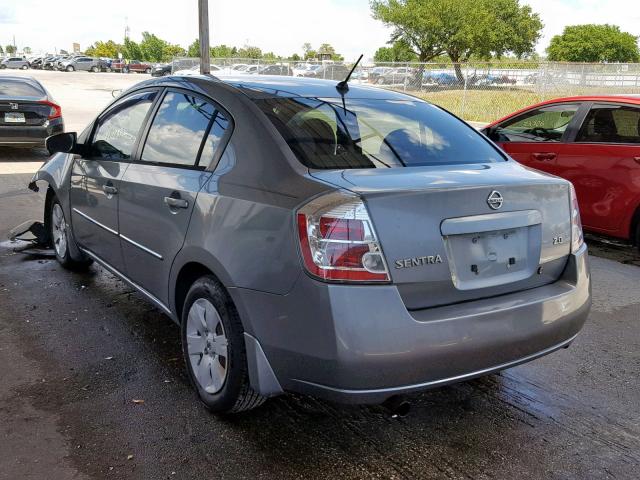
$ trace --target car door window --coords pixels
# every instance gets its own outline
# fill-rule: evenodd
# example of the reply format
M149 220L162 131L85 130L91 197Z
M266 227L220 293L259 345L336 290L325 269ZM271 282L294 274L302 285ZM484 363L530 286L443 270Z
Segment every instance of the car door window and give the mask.
M226 128L226 119L219 114L211 103L189 94L171 91L166 94L150 128L141 158L145 162L193 167L197 165L199 153L202 147L203 151L204 166L211 161L219 140L215 135L220 135ZM212 124L211 130L203 147L203 140L209 129Z
M630 106L614 105L594 105L589 112L576 138L576 142L587 143L625 143L640 144L640 108Z
M229 122L225 116L218 110L212 124L204 144L198 165L204 168L208 168L213 160L217 151L220 147L225 133L229 127Z
M579 108L579 104L562 104L560 105L551 105L532 110L507 121L493 128L490 133L492 140L500 142L560 142L568 126Z
M156 95L157 91L147 91L131 95L121 100L104 116L100 119L91 144L91 158L97 159L120 160L130 160L146 116L150 109Z

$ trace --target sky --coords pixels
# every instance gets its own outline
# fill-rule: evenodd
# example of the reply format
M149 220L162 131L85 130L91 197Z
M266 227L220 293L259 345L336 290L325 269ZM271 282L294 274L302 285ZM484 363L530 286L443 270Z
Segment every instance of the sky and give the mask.
M186 46L198 36L197 0L57 0L0 0L0 44L4 46L13 42L13 35L18 47L28 46L36 53L52 52L56 49L71 50L72 42L78 42L83 50L95 41L113 39L121 42L126 24L130 27L130 38L139 42L142 31L149 31L168 41ZM369 59L378 47L386 45L391 31L370 16L369 0L232 0L209 0L211 45L223 44L241 46L248 44L285 56L301 52L303 42L310 42L315 48L322 43L330 43L348 60L356 59L361 52ZM637 0L521 0L540 14L544 24L543 36L537 46L538 52L543 53L553 35L560 34L566 24L601 23L612 23L636 35L640 35L640 8Z

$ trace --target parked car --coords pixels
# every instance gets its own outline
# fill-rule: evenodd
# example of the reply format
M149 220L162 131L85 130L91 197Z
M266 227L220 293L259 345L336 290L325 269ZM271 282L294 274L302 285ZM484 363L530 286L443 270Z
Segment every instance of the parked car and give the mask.
M118 60L119 61L114 60L111 64L112 71L126 73L146 73L150 74L152 71L152 65L147 63L142 62L138 60L132 60L127 62Z
M60 106L54 101L42 84L32 77L3 75L0 78L0 145L5 146L31 147L43 146L47 137L64 131L64 125Z
M377 76L376 83L381 85L386 84L390 85L399 84L405 84L406 82L410 82L415 78L416 72L415 68L407 67L398 67Z
M317 68L313 68L304 72L302 76L309 78L315 78L340 81L345 79L351 70L342 64L327 63L326 64L318 65Z
M43 60L42 69L47 70L51 70L55 69L55 65L59 57L55 56L49 56L51 57L47 57Z
M369 82L373 83L377 83L378 78L392 71L394 69L391 67L375 67L370 71L369 76Z
M610 95L602 96L560 98L528 107L493 123L484 129L485 133L517 161L533 168L562 177L572 182L576 190L585 228L590 231L630 241L640 247L640 96L627 95L623 96Z
M160 77L170 75L172 72L172 65L173 64L170 63L166 64L158 64L153 67L151 74L154 77Z
M35 57L29 61L29 67L33 69L41 69L44 58L42 57Z
M264 67L260 74L263 75L292 76L294 72L288 64L276 64L274 65L269 65Z
M99 58L98 61L98 67L101 72L112 72L112 68L111 66L114 61L113 59L107 58Z
M25 70L29 68L29 64L27 60L20 57L8 57L0 61L0 69L20 69Z
M74 57L70 59L60 62L59 70L70 72L77 71L90 71L96 73L101 71L100 61L94 58L83 56L78 57Z
M72 133L50 137L46 145L57 153L34 175L31 188L41 179L49 184L43 213L59 263L72 269L96 261L128 283L180 325L185 361L190 379L204 405L216 412L235 412L255 407L271 396L290 391L351 403L376 403L395 396L485 375L523 363L569 345L581 329L590 308L590 272L571 183L521 166L470 126L440 108L405 94L354 85L338 90L336 81L240 75L221 79L202 77L163 77L142 82L120 95L78 136Z
M185 76L200 75L200 65L196 65L186 69L177 71L173 73L174 75ZM216 65L210 63L210 73L214 75L220 72L222 72L222 68Z

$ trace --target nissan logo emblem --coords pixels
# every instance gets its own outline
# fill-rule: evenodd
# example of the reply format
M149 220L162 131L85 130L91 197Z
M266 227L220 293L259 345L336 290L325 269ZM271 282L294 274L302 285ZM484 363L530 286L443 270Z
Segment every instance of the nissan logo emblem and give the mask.
M487 203L491 209L496 210L500 209L502 206L504 201L502 196L499 192L494 190L490 194L487 199Z

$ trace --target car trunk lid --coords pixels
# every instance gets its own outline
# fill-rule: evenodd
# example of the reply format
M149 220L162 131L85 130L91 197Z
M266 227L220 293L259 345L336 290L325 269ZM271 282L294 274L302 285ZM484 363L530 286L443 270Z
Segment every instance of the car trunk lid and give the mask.
M52 106L42 103L44 99L24 98L9 99L5 97L0 97L0 126L42 126L51 114Z
M336 171L312 171L312 176L358 194L364 199L375 227L388 264L392 281L397 287L408 309L419 309L462 302L537 287L557 280L564 269L570 250L571 233L568 184L563 180L543 175L513 162L495 164L383 169L364 169Z

